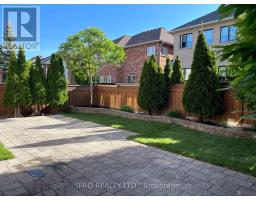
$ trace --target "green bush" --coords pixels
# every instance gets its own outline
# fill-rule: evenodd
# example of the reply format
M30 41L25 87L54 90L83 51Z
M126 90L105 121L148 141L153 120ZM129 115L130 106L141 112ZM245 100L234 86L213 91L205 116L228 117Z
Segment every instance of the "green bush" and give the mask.
M122 105L124 106L121 106L120 110L126 112L134 113L133 107L132 109L131 107L127 105Z
M217 67L215 57L213 51L210 50L207 44L203 33L200 33L197 40L196 46L194 51L193 60L191 68L191 73L188 80L185 85L183 96L183 99L182 99L184 107L187 112L195 114L199 116L199 121L203 121L203 117L207 117L222 113L223 99L222 92L218 91L221 87L221 85L217 73Z
M140 80L139 92L138 97L138 104L141 108L145 110L146 110L151 116L152 112L157 111L163 108L166 104L166 84L165 79L160 67L158 66L154 56L151 56L150 59L145 61L142 72Z
M184 118L184 116L182 115L183 114L178 111L171 111L167 113L167 116L175 118Z
M181 63L178 56L177 56L174 62L173 66L173 70L172 72L170 82L171 80L171 84L180 84L184 82L184 75L182 71L182 68Z

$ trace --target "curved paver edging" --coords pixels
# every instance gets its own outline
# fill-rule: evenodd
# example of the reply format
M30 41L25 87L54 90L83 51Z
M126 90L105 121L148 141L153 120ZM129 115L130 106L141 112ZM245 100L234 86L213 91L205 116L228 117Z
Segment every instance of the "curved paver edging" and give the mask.
M131 119L137 119L147 121L153 121L167 123L171 123L183 126L189 128L213 134L225 136L229 136L245 138L251 138L256 139L256 133L248 131L241 130L234 128L227 128L214 126L191 121L185 119L173 118L165 116L159 116L147 115L132 113L125 112L118 110L103 108L80 107L69 106L69 110L73 112L88 113L97 113L108 114L110 115L123 117Z

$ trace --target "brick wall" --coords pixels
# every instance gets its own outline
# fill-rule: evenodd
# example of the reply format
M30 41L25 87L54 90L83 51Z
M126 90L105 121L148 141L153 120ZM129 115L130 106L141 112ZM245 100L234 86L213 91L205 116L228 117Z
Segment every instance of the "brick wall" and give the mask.
M128 75L135 75L135 82L139 82L144 62L148 58L147 55L147 47L155 46L156 52L156 59L159 64L160 64L161 68L164 68L165 62L168 57L171 59L173 58L173 47L169 45L163 44L162 46L168 47L168 51L169 55L167 56L162 56L160 55L161 49L161 44L158 42L155 43L153 43L136 46L130 47L125 48L126 58L125 62L123 64L120 68L117 68L112 66L106 65L102 67L101 68L99 72L100 77L101 76L106 76L111 75L112 77L112 83L128 83Z

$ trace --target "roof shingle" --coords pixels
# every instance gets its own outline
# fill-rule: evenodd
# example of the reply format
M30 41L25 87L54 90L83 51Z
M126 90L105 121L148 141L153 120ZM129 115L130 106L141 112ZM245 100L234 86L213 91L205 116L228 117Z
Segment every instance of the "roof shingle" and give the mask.
M184 24L178 27L171 30L171 32L177 30L187 28L193 26L200 25L202 23L207 23L219 20L221 19L221 17L220 13L216 10L217 11L214 11L210 13L198 18L194 20ZM230 14L230 15L225 18L233 17L233 13Z
M155 41L162 41L171 44L173 44L173 36L165 29L161 27L162 28L159 28L143 32L140 33L133 36L123 36L112 41L121 46L126 47L140 44L145 43L147 43Z

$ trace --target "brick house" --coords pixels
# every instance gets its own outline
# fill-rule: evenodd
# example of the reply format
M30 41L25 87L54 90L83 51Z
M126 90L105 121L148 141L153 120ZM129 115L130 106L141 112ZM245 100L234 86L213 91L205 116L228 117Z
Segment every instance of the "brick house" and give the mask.
M220 15L216 10L204 16L198 18L194 20L180 26L170 31L170 33L174 35L174 57L179 56L184 71L185 79L187 80L190 74L191 70L191 66L193 58L194 49L196 44L198 34L203 30L207 42L210 48L214 49L213 47L216 45L223 45L231 43L236 40L236 33L237 31L234 18L232 14L221 20ZM228 61L222 61L219 59L217 59L217 63L219 71L219 75L225 80L227 75L228 70L227 69Z
M147 59L152 55L155 55L156 60L161 68L163 69L167 58L173 59L173 37L166 29L162 28L158 28L140 33L133 36L126 35L112 41L124 48L126 54L126 58L123 64L119 68L108 65L105 65L100 68L99 75L100 78L99 83L138 83L140 79L141 74L144 62Z

